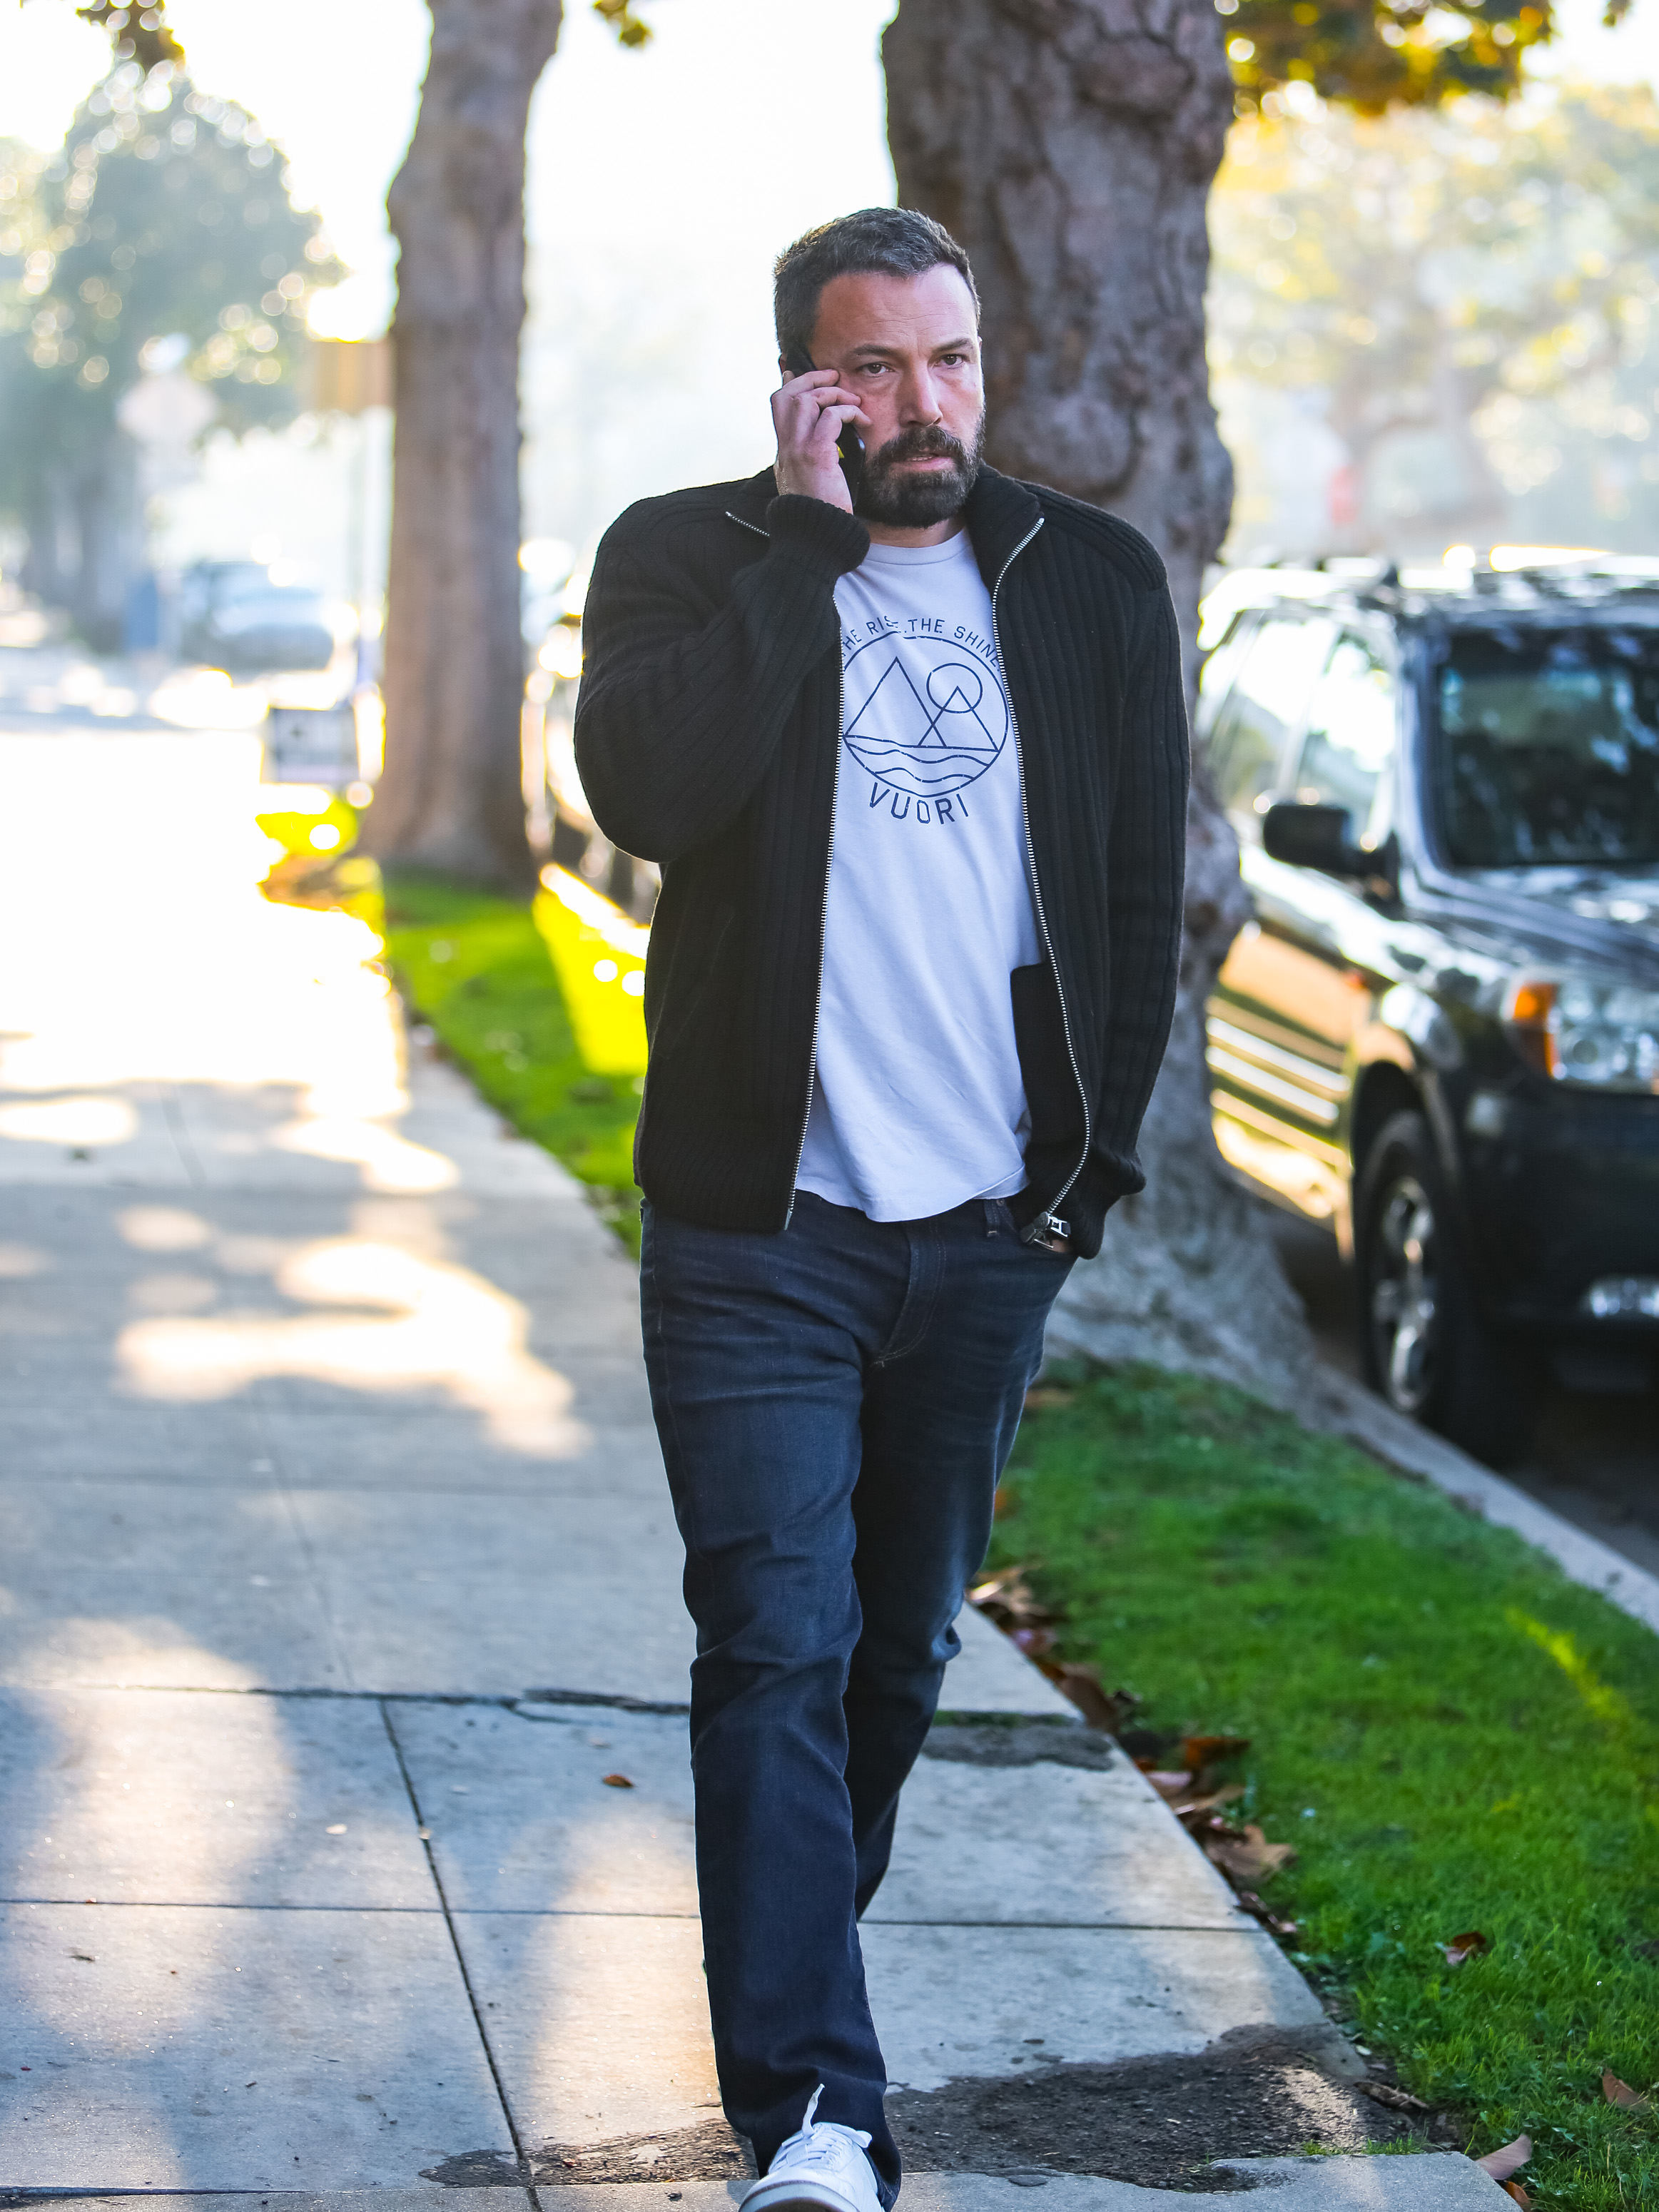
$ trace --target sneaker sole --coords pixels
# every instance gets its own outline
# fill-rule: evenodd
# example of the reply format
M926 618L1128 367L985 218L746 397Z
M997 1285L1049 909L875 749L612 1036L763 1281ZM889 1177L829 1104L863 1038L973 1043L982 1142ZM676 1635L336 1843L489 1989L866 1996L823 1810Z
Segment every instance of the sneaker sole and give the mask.
M860 2212L854 2198L823 2183L804 2179L780 2177L775 2182L764 2178L753 2184L740 2201L741 2212Z

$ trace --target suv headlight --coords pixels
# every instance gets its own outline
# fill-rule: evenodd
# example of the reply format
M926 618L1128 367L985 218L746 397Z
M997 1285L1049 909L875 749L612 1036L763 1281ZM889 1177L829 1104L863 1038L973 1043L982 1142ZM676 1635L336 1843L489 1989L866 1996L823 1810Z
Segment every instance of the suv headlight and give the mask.
M1610 1090L1659 1092L1659 992L1620 982L1530 976L1515 980L1506 994L1503 1015L1508 1033L1522 1057L1537 1071L1559 1081Z

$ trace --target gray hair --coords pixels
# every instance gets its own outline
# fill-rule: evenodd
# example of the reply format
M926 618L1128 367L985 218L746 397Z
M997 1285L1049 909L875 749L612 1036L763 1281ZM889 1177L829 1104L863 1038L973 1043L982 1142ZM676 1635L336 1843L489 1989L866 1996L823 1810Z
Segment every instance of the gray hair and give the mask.
M912 277L941 264L955 268L964 280L978 318L980 303L967 252L941 225L917 210L872 206L836 219L805 234L786 249L775 264L775 319L780 352L786 359L797 352L809 356L821 295L826 285L839 275L878 273Z

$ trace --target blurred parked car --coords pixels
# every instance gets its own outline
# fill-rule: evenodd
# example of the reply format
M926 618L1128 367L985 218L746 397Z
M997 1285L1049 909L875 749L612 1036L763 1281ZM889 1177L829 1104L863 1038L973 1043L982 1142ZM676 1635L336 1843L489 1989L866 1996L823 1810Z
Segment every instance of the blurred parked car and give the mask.
M592 818L574 762L574 716L582 663L580 601L586 588L585 574L574 593L566 592L574 604L548 626L526 685L527 712L539 720L538 770L544 782L550 857L554 865L586 878L640 924L649 924L660 886L660 872L653 863L631 856L607 840Z
M180 649L185 659L223 669L234 676L328 669L338 650L354 641L357 629L350 607L307 584L287 579L281 569L251 561L200 562L185 572L180 582Z
M1583 1387L1642 1387L1659 1345L1659 564L1606 561L1547 568L1358 574L1277 569L1229 577L1206 605L1206 629L1223 632L1203 671L1198 723L1200 769L1233 819L1257 916L1234 944L1208 1007L1208 1053L1217 1139L1232 1167L1278 1202L1331 1224L1355 1267L1367 1379L1395 1405L1495 1464L1512 1460L1527 1439L1530 1376L1550 1357Z

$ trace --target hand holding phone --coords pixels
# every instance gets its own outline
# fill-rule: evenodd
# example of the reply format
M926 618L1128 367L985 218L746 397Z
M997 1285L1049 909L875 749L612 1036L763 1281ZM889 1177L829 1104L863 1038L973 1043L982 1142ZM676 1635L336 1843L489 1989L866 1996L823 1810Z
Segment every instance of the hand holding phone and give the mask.
M787 380L774 396L772 404L778 440L776 473L780 490L817 497L850 512L853 508L865 451L854 424L868 424L855 395L841 386L836 371L816 369L805 352L797 349L786 358Z

